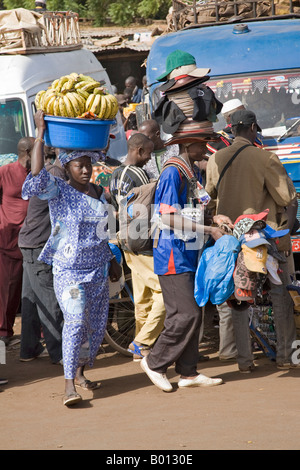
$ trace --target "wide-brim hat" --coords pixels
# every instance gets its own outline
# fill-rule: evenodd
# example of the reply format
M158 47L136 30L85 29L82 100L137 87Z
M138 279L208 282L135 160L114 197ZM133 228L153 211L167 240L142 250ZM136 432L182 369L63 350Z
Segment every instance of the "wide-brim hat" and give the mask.
M160 75L157 79L159 81L163 81L174 78L181 75L187 75L200 78L206 76L210 72L211 68L198 68L196 65L196 61L193 55L192 55L187 52L179 50L176 50L169 54L166 60L166 69L164 73Z
M197 132L199 133L181 134L173 135L171 138L166 141L165 142L164 146L179 144L188 144L197 142L201 143L205 142L206 143L220 139L220 135L214 132L215 133L201 133Z
M205 82L209 80L210 76L205 76L200 78L194 77L187 75L181 75L177 78L175 78L168 80L158 87L159 91L166 94L175 92L183 91Z

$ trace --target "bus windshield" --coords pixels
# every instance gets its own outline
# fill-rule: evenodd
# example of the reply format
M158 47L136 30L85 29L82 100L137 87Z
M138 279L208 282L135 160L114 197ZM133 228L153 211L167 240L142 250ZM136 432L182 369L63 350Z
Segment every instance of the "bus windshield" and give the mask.
M3 160L11 158L13 159L13 156L17 156L17 149L18 141L27 134L25 134L26 125L22 101L18 99L10 99L6 100L0 100L0 165L3 164Z
M294 136L300 136L300 121L297 123L300 118L300 71L288 73L278 73L242 76L227 78L221 78L217 80L210 79L207 84L215 93L216 97L223 103L229 100L238 98L244 105L248 109L256 113L257 121L261 128L263 137L278 137L286 133L285 137ZM226 127L226 123L221 113L218 116L218 122L214 124L215 131L219 131Z

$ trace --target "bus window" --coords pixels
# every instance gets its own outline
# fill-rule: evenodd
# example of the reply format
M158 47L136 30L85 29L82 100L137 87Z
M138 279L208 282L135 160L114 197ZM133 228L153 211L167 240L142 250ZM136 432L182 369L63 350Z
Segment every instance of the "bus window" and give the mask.
M251 110L256 114L258 123L262 129L262 135L267 137L277 137L287 131L293 123L300 115L300 72L293 72L289 73L278 73L258 75L252 75L227 78L221 78L217 80L210 80L207 84L215 93L217 98L222 102L235 98L239 98L247 109ZM214 126L217 132L225 127L225 121L220 113L218 116L219 121ZM292 130L294 135L300 135L300 126L294 126Z
M9 159L10 154L17 155L17 146L20 139L26 135L25 131L26 127L23 108L21 100L17 99L8 99L0 102L0 157L5 160L7 158Z

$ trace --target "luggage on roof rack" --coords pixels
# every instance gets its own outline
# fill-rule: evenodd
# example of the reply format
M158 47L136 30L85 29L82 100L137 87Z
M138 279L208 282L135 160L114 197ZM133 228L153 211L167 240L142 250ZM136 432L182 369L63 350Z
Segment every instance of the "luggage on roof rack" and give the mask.
M300 14L300 0L247 0L249 1L240 0L172 0L172 10L167 17L167 32L177 31L184 28L190 27L211 25L229 22L236 22L246 20L261 19L293 14L296 16Z
M82 48L79 26L79 15L70 11L61 11L51 12L47 11L41 14L34 11L19 8L12 10L6 10L0 11L0 54L26 54L54 52L72 50Z

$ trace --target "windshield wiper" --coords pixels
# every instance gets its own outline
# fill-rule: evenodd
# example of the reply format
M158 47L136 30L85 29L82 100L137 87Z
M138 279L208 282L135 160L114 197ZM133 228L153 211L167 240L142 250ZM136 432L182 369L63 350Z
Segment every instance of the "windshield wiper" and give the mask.
M277 142L281 141L282 138L286 136L289 132L291 130L300 122L300 118L298 118L282 135L277 138Z

